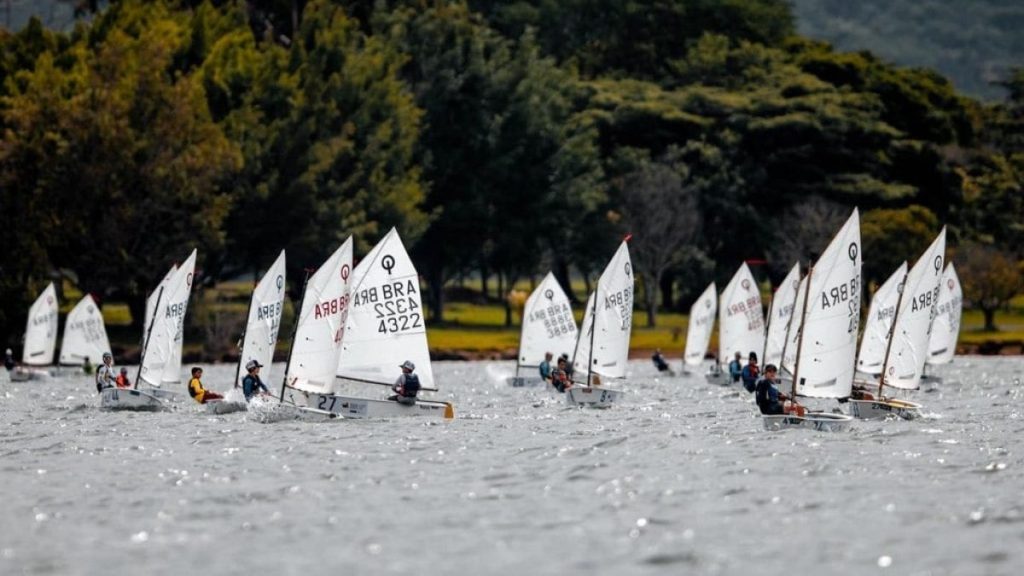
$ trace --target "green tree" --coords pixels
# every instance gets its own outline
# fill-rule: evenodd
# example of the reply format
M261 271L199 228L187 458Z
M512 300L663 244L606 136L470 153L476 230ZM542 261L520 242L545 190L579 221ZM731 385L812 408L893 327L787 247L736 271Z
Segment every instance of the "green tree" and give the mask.
M995 313L1024 290L1024 277L1020 262L1011 254L989 245L969 243L958 248L955 257L965 296L968 302L982 311L985 323L984 331L993 332L998 330L995 321Z
M935 238L940 228L938 220L930 211L923 207L914 205L904 209L876 209L864 213L861 218L861 234L862 238L865 285L882 282L905 260L912 267L916 260Z

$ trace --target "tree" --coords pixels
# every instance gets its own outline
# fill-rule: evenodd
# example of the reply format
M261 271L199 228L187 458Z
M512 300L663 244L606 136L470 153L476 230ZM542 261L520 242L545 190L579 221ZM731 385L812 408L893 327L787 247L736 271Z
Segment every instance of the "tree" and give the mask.
M924 207L914 205L904 209L879 209L866 212L861 217L861 231L863 251L864 285L883 282L904 260L912 267L916 260L935 238L939 230L938 219Z
M985 323L984 330L990 332L998 331L994 321L996 311L1005 305L1013 298L1024 290L1024 275L1021 268L1021 263L1010 254L991 246L974 243L961 246L957 249L955 258L959 275L964 289L965 298L983 312Z
M651 161L646 153L633 149L620 149L618 163L629 167L624 175L615 179L626 228L633 233L631 256L642 283L648 327L655 327L658 304L657 294L663 274L680 260L684 248L698 236L699 222L697 191L685 181L689 175L688 167L678 162L682 152L673 146L658 161Z

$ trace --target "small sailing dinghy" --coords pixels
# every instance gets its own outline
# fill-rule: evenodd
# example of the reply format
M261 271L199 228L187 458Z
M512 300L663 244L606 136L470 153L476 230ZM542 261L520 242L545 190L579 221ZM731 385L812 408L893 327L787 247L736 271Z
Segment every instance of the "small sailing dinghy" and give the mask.
M702 365L705 357L710 340L717 308L717 291L716 286L713 281L693 304L690 310L684 354L683 374L692 374L694 369ZM713 366L717 366L716 362Z
M133 388L105 388L101 393L101 408L114 410L161 410L164 406L164 401L178 395L163 387L181 382L181 368L184 326L184 321L193 283L197 251L193 250L184 263L167 274L155 293L146 301L150 323L146 328L139 368Z
M94 365L101 362L103 354L110 351L110 346L103 317L91 295L86 294L66 317L64 333L59 360L59 364L63 366L83 366L87 361Z
M573 405L597 408L607 408L619 401L622 395L621 391L605 387L601 379L621 379L625 378L631 333L634 296L634 279L628 247L628 237L621 244L599 279L594 291L589 297L584 319L579 333L573 359L574 375L586 373L587 377L583 384L574 384L565 391L566 402Z
M809 266L807 276L800 282L794 307L799 313L790 329L791 338L782 362L793 376L790 398L844 398L849 396L852 385L860 316L861 284L861 247L858 210L856 209L816 262ZM822 431L841 431L848 427L853 417L842 413L806 411L803 406L795 406L796 410L787 414L762 414L764 429L806 428Z
M249 304L246 323L242 336L242 349L240 354L233 388L220 400L208 401L205 405L209 413L222 414L246 410L248 406L242 391L242 382L247 373L243 367L251 361L255 361L263 368L260 377L271 382L272 360L278 337L286 290L286 262L285 253L283 249L278 257L254 288Z
M955 354L959 333L962 310L962 289L959 279L952 262L945 267L940 284L940 293L935 316L932 322L931 334L928 348L929 352L925 367L946 364L952 362ZM924 373L921 378L922 383L926 382L937 383L941 382L941 378Z
M906 276L908 267L905 261L875 292L871 301L865 327L861 339L860 349L857 362L857 372L860 377L875 380L882 372L886 350L898 301L900 287ZM858 384L867 383L858 380Z
M549 352L555 359L562 354L568 354L575 346L578 331L569 300L553 273L549 272L527 299L523 312L521 338L515 376L507 378L507 383L514 387L537 386L546 384L539 374L539 367ZM519 371L523 368L533 369L533 373L528 376L521 376Z
M920 416L921 404L912 401L885 397L884 390L885 386L903 390L918 390L928 352L931 326L938 300L943 270L946 232L944 227L937 237L906 275L898 290L897 305L888 338L876 398L865 392L850 398L851 414L861 419L879 419L894 416L905 419L912 419Z
M341 352L335 364L337 378L342 382L393 386L401 373L400 365L408 361L414 365L421 391L438 391L431 365L418 274L396 229L392 228L362 260L353 272L351 304L345 326ZM313 406L347 418L371 418L417 416L444 419L454 419L454 408L451 403L424 399L418 395L413 403L400 403L394 400L359 397L326 391L309 395Z
M747 363L750 352L759 352L764 349L765 327L760 291L747 264L743 262L720 296L721 306L719 310L719 352L716 366L705 377L709 383L729 386L732 382L728 367L736 352L740 353L741 368Z
M46 379L51 376L50 371L44 368L53 364L58 330L58 302L55 288L52 281L37 298L29 310L26 326L24 346L22 356L22 363L10 373L11 381L22 381Z

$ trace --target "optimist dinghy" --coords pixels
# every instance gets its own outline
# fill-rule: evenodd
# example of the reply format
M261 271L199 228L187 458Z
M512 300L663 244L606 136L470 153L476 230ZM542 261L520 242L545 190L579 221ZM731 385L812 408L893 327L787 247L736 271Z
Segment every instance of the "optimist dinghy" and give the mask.
M263 368L260 375L263 380L271 381L272 360L278 337L284 302L286 282L286 253L282 250L277 259L256 285L250 299L246 325L242 337L242 346L232 390L221 400L208 401L205 405L208 412L216 414L223 414L247 410L248 404L242 394L242 381L246 374L244 367L249 361L255 361Z
M943 273L946 231L944 227L938 236L906 275L900 287L895 312L887 342L882 372L878 382L877 397L864 392L850 399L851 413L856 417L866 419L880 419L894 416L905 419L913 419L920 416L921 404L912 401L884 397L885 386L902 390L915 390L919 388L921 377L928 354L931 327L939 297L940 283Z
M799 285L794 309L800 311L790 330L791 341L786 344L783 362L793 376L790 398L844 398L849 396L853 381L854 365L860 316L861 282L861 247L858 210L855 211L830 243L816 263L808 267L808 273ZM805 428L821 431L844 431L852 420L851 416L839 413L808 411L802 406L794 405L795 410L787 414L776 415L762 414L764 429Z
M927 367L947 364L953 361L959 334L963 300L961 284L951 261L946 266L940 284L940 293L935 316L932 322L931 334L928 347L929 353L925 366L925 371L922 375L921 382L940 383L942 379L934 375L927 374Z
M164 408L164 401L177 394L161 387L180 382L184 326L184 321L193 283L196 258L197 253L194 249L182 266L170 270L155 293L147 301L147 309L150 322L145 333L141 361L133 389L107 388L101 392L101 408L114 410L158 410ZM150 301L154 305L149 308Z
M721 294L721 307L719 311L719 349L717 369L707 374L706 379L710 384L731 385L732 381L727 367L737 351L741 356L741 367L746 365L750 353L764 350L765 328L760 292L749 268L744 261Z
M26 327L24 345L21 364L9 373L11 380L16 382L47 379L53 374L44 367L52 365L55 352L58 328L58 304L55 287L51 281L29 309Z
M87 294L78 303L67 316L61 348L59 364L63 366L83 366L87 360L94 364L100 362L104 353L110 351L110 346L102 314L91 295Z
M717 303L717 289L713 281L691 306L683 361L683 374L692 374L694 370L703 364L709 343L716 313Z
M594 292L590 295L573 358L574 374L587 373L587 380L581 384L575 384L566 390L566 402L571 405L598 408L608 408L619 401L623 392L600 385L601 379L621 379L625 378L631 333L634 296L634 279L628 247L628 237L621 244L599 279Z
M553 274L549 272L542 282L530 295L524 306L520 345L515 376L507 378L507 383L513 387L534 386L541 386L545 384L539 373L539 367L549 352L556 358L563 353L567 354L575 345L578 331L569 299ZM532 369L530 376L521 376L519 371L523 368Z

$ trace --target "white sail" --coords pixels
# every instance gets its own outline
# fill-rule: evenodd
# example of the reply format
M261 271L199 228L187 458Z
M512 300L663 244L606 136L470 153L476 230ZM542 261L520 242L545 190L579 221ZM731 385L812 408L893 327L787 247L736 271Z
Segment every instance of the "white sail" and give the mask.
M894 315L899 297L900 286L904 280L907 273L908 263L904 262L876 291L872 298L862 339L857 362L857 369L862 372L873 375L878 375L882 372L885 354Z
M528 298L524 306L518 365L528 367L537 367L544 361L546 352L556 357L563 353L569 354L575 346L577 334L577 328L568 297L553 274L549 272Z
M164 287L156 292L159 303L155 310L151 326L147 328L148 336L146 342L140 374L141 381L153 387L180 382L182 357L184 321L193 283L197 252L194 249L184 263L175 271L174 275Z
M758 287L746 263L743 262L721 295L721 306L719 310L719 362L726 366L738 351L741 355L741 364L745 365L750 352L760 353L764 350L765 330L762 303Z
M954 358L959 333L962 310L962 288L957 274L951 261L946 267L940 283L940 293L935 318L932 325L932 331L929 343L929 355L926 363L931 365L946 364Z
M308 392L327 393L332 391L335 373L345 333L346 320L349 315L350 291L352 273L353 241L350 236L307 281L291 351L285 380L288 385Z
M396 230L392 228L388 233L361 261L353 274L352 291L352 306L348 317L342 349L336 372L339 378L386 385L394 384L401 372L398 366L407 360L414 363L422 390L438 390L431 367L418 274Z
M24 365L41 366L52 364L56 346L58 326L58 305L55 287L51 281L29 309L27 321L22 359Z
M684 361L687 366L698 366L703 362L710 339L717 307L717 291L716 286L713 281L691 306L684 355Z
M90 294L86 294L71 311L66 318L59 363L63 365L83 365L87 358L94 365L102 362L102 355L106 352L110 352L110 346L103 317Z
M146 302L145 314L143 328L143 339L153 319L157 304L157 300L161 293L161 289L166 288L174 277L178 269L178 264L173 264L157 286L148 296Z
M277 342L286 289L286 261L284 249L253 290L243 340L241 355L239 363L243 366L253 359L265 367L261 374L263 380L270 381L273 356ZM247 372L239 369L236 385L241 387L241 381Z
M589 319L585 317L584 322L580 329L574 360L575 374L581 375L591 372L609 378L621 378L625 376L631 330L634 293L634 280L627 242L623 241L600 277L594 293L588 303L586 314L592 315Z
M931 325L939 297L939 283L943 273L945 245L945 227L907 274L893 332L893 341L885 364L884 385L902 389L918 389L928 351Z
M799 262L793 266L776 290L771 302L764 355L761 362L762 366L769 364L780 365L790 322L792 318L801 272Z
M803 320L798 331L795 374L797 381L796 392L802 396L832 398L848 397L852 387L861 305L861 243L858 213L856 209L822 254L809 274L810 283L805 310L802 299L798 297L796 313L802 315ZM801 291L807 289L807 277L801 284Z

